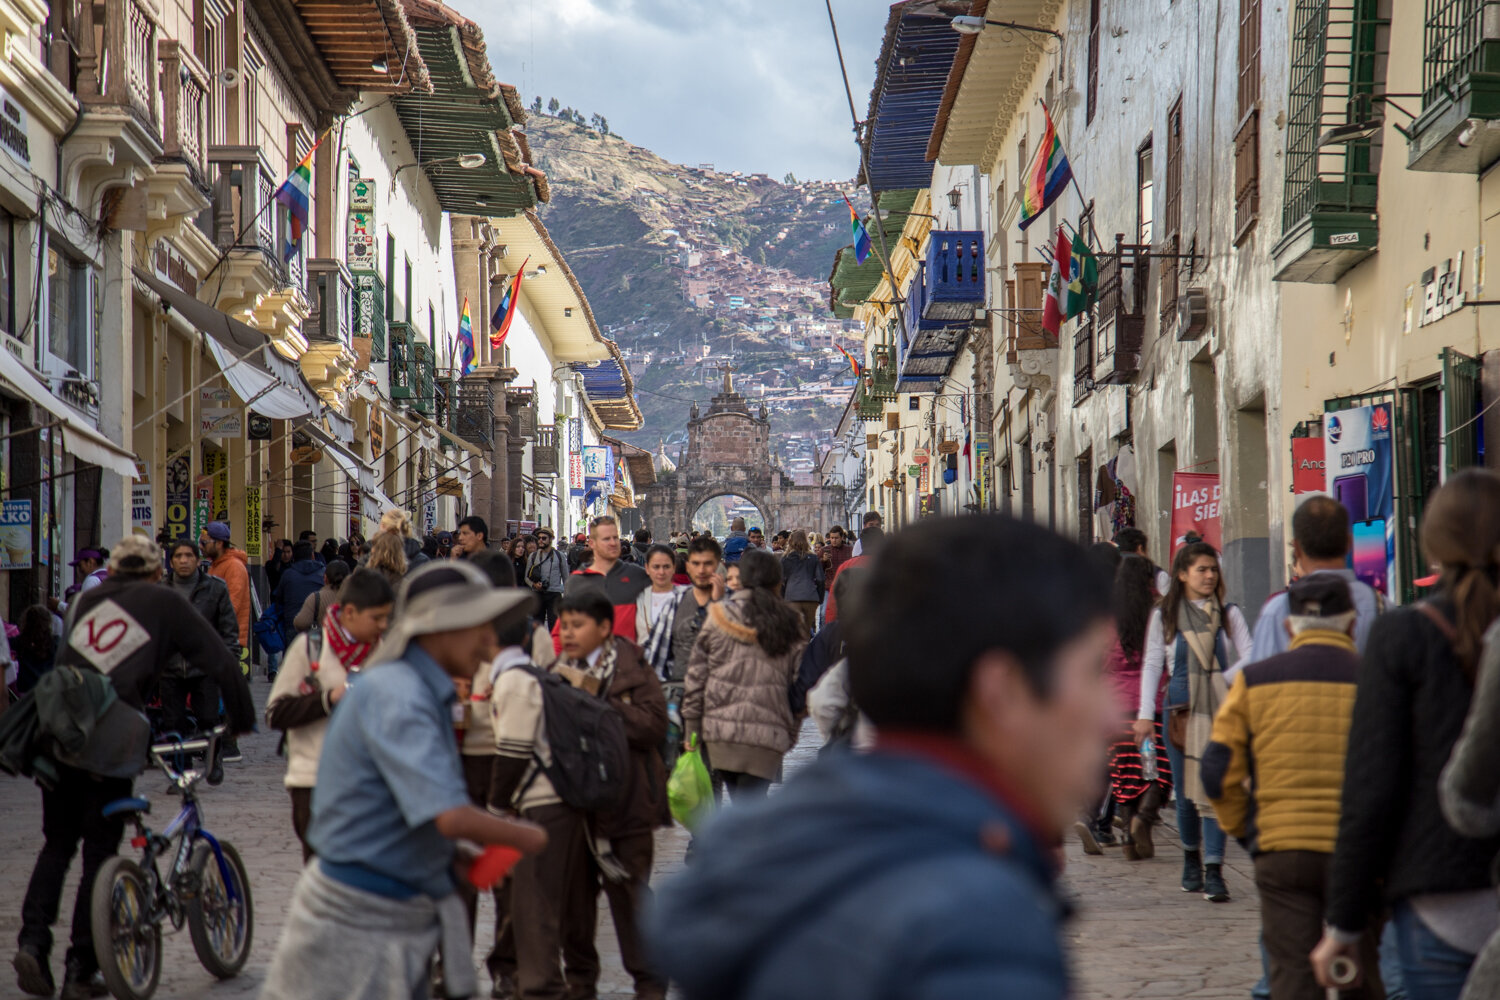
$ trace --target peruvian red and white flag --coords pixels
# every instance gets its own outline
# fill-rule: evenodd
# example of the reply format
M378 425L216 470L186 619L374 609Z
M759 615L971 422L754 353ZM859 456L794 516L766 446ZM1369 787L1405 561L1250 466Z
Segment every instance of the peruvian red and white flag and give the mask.
M1064 294L1070 278L1071 256L1071 245L1063 228L1058 227L1054 257L1045 292L1042 326L1044 330L1055 337L1059 335L1064 315Z

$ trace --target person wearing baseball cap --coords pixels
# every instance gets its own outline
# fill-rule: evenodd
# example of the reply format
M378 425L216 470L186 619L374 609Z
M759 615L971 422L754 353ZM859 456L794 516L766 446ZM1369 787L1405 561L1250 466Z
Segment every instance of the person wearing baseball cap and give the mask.
M108 558L107 578L75 598L57 665L106 674L120 701L140 712L168 666L180 656L193 664L218 684L230 734L253 731L256 715L248 684L219 634L177 589L157 586L164 572L162 547L144 536L127 536L114 547ZM44 841L22 905L22 926L13 963L22 992L50 996L55 988L48 960L52 942L51 925L56 921L66 872L81 840L83 861L78 893L80 912L86 913L97 870L118 848L127 821L124 812L103 818L103 806L132 795L133 778L96 775L60 763L58 781L41 791ZM75 921L65 962L64 995L94 995L98 968L89 921Z
M69 603L79 594L97 587L108 575L104 566L108 556L108 550L86 546L76 551L75 558L68 564L78 572L78 581L67 589L63 601L59 603L59 610L65 612Z
M427 564L403 580L393 627L330 719L321 754L308 838L316 858L301 874L262 996L304 1000L425 995L432 952L442 952L446 994L470 997L477 988L466 907L452 877L457 839L537 853L546 846L546 833L533 823L493 815L471 804L453 726L456 680L468 680L498 652L497 635L534 612L536 597L519 588L496 588L477 567L452 560Z

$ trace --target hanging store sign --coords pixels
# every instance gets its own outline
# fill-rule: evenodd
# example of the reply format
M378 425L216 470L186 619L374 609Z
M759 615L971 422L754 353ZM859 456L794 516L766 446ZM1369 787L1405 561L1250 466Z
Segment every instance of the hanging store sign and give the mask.
M173 542L187 535L191 516L191 475L189 458L184 455L174 459L166 466L166 492L165 527L168 542Z
M1394 434L1392 403L1386 402L1326 414L1324 421L1324 442L1326 469L1330 491L1349 513L1353 537L1353 568L1358 578L1395 600Z
M368 270L375 270L377 266L374 232L374 214L368 211L351 211L348 219L347 240L347 264L351 269ZM373 293L373 281L370 286Z
M193 500L193 517L191 539L196 541L201 538L207 525L213 518L211 512L211 499L200 497Z
M914 452L914 462L919 467L918 478L918 491L921 496L930 493L930 469L929 454L927 448L916 448Z
M0 505L0 570L14 570L31 569L34 565L32 508L31 499L4 500Z
M974 443L974 452L979 482L979 502L981 509L989 509L990 485L990 457L991 447L989 434L975 434Z
M271 419L260 414L252 412L248 415L246 426L249 440L256 441L268 441L272 439L272 423Z
M244 540L246 556L259 559L262 555L262 540L263 528L261 506L261 489L257 487L248 487L245 491L245 519Z
M612 487L614 480L614 466L612 452L612 448L605 446L588 446L583 449L583 474L586 483L591 480L598 480L604 482Z
M1293 494L1326 491L1325 445L1324 438L1318 437L1292 438L1293 479Z
M132 533L150 538L152 534L153 516L152 490L149 482L134 482L131 487Z
M581 417L568 419L568 473L570 494L575 497L581 497L584 492L584 477Z
M1184 543L1185 536L1193 531L1218 551L1222 551L1221 496L1220 477L1216 474L1181 472L1173 472L1173 504L1171 518L1171 549L1174 554Z
M1422 327L1439 320L1465 306L1466 296L1462 288L1462 276L1464 255L1461 250L1455 257L1447 260L1439 267L1429 268L1421 277L1422 293L1417 326Z

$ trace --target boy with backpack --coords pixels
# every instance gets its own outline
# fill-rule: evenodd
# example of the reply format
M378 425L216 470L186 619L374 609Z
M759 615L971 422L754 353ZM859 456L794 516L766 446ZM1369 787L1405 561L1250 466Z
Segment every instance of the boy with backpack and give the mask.
M660 751L669 723L662 685L633 643L613 635L613 611L607 599L595 593L564 601L560 615L563 657L553 669L568 678L598 676L603 680L601 694L622 718L629 756L618 804L590 816L591 863L578 883L577 916L568 923L577 933L576 940L563 944L571 983L588 987L581 995L592 996L600 974L594 943L600 879L611 910L624 968L633 977L637 1000L665 1000L667 981L649 965L636 920L649 902L649 881L653 864L655 828L672 824L665 791L666 776Z
M293 641L267 701L266 724L284 733L287 768L284 782L291 796L293 828L302 845L304 864L313 856L307 838L312 798L324 737L333 708L343 699L349 684L375 650L388 626L395 596L383 573L361 568L348 575L339 592L338 601L328 607L321 621Z
M660 688L629 643L594 643L583 633L591 620L607 639L615 610L601 593L588 591L564 597L559 606L559 621L572 637L572 657L549 673L534 665L520 645L507 645L494 662L491 701L497 750L489 799L491 812L513 812L545 829L549 845L540 854L522 859L512 871L508 912L515 943L517 996L523 1000L544 1000L591 993L599 965L592 946L596 914L597 882L593 815L629 808L631 787L641 778L636 746L655 752L665 733L666 712ZM638 946L626 955L626 964L649 995L664 996L664 988L652 994ZM612 873L625 874L638 868L633 853L629 864L605 860ZM642 882L650 870L649 824ZM629 653L621 670L621 649Z

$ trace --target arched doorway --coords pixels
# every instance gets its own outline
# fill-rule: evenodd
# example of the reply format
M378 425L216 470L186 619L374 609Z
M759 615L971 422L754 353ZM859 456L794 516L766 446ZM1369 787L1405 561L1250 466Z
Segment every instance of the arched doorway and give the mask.
M737 517L744 517L747 527L759 527L765 530L769 527L766 512L761 504L755 499L734 493L716 493L697 500L692 509L690 528L695 531L707 531L717 538L724 538L730 531L729 525Z

